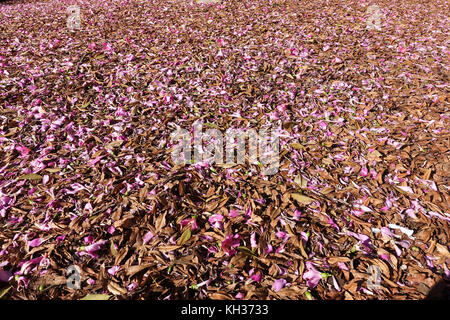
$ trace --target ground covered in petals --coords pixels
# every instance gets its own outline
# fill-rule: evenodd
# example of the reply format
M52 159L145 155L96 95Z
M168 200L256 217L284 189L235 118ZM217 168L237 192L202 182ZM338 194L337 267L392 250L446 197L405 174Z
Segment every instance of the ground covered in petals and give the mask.
M108 299L423 299L438 282L450 278L449 229L449 95L448 2L444 0L375 1L381 10L380 29L367 30L367 7L374 3L362 1L246 0L207 4L178 0L131 0L29 1L11 0L0 2L0 297L12 299L79 299L84 297ZM191 131L195 121L224 132L229 128L256 129L280 122L279 170L274 175L262 175L262 164L217 165L204 162L182 165L174 163L172 134L178 127ZM67 29L67 6L75 4L81 8L81 30Z

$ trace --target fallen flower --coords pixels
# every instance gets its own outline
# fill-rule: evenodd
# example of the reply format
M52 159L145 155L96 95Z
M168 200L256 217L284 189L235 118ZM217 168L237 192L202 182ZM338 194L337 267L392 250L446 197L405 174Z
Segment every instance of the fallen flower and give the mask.
M236 252L235 248L237 248L240 244L240 237L237 233L236 235L230 235L226 236L225 240L221 242L221 247L224 252L229 256L234 255Z
M279 280L275 280L271 288L273 291L277 292L284 288L287 283L288 282L284 279L277 279Z

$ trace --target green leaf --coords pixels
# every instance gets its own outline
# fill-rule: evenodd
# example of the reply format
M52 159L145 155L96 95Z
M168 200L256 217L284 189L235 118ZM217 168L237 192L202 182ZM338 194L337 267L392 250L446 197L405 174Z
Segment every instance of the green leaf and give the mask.
M238 249L237 250L247 255L254 256L256 256L255 252L252 250L244 246L240 246L236 248Z
M20 180L41 180L42 178L42 176L37 174L25 174L27 175L23 175L18 178Z
M179 239L178 238L177 244L181 246L182 245L188 241L191 237L191 231L189 228L185 230Z
M304 293L308 300L313 300L311 293L308 291L307 291Z
M114 243L111 239L110 244L110 248L111 254L115 257L118 253L114 246Z
M299 203L302 204L306 204L306 205L311 203L315 200L314 199L304 195L297 193L293 193L295 194L291 194L291 197Z
M106 294L89 294L79 300L108 300L111 296L112 295Z
M198 288L197 284L192 284L189 288L194 290L198 290Z
M3 289L0 289L0 299L5 298L6 298L6 294L9 292L12 287L13 286L10 286Z
M84 109L89 106L91 102L89 101L85 103L80 107Z
M216 125L217 124L211 123L205 123L204 125L207 127L218 129L219 129L221 128Z

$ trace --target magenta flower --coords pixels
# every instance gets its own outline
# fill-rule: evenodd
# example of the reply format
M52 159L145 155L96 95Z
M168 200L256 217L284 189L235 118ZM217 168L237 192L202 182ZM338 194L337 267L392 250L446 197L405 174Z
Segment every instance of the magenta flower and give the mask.
M349 269L345 263L343 262L338 262L338 266L341 270L348 271L349 271Z
M303 280L304 278L307 282L307 286L310 288L315 288L318 284L322 277L321 276L321 272L317 271L314 266L311 262L306 262L306 266L307 270L308 271L303 274Z
M195 218L190 218L192 219L185 219L180 221L180 225L183 227L187 225L190 225L192 231L193 230L199 229Z
M286 232L280 231L276 233L276 237L284 241L286 241L288 238L288 234Z
M239 211L234 209L233 209L229 212L228 216L233 218L238 216L239 215Z
M253 232L250 237L251 248L252 247L254 249L258 247L258 245L256 241L256 234L257 233Z
M42 256L24 262L20 264L21 266L21 268L18 274L23 275L25 275L29 273L33 268L39 264L44 257Z
M223 215L219 214L216 214L209 217L209 222L214 228L218 228L221 229L222 227L224 218Z
M94 240L95 239L91 236L88 236L84 237L84 242L87 244L91 244Z
M28 246L31 247L36 247L40 245L44 240L41 238L37 238L35 239L34 239L28 242Z
M107 232L110 234L114 234L115 230L116 230L114 226L112 226L112 225L108 227Z
M240 300L244 298L244 294L240 292L236 294L235 297L235 298Z
M364 177L366 177L368 174L368 170L365 166L361 168L360 175Z
M250 279L256 282L260 282L262 280L262 276L260 272L259 272L255 274L252 274L250 277Z
M276 292L281 291L279 290L283 289L287 282L285 279L277 279L279 280L275 280L273 284L271 289Z
M97 251L101 249L102 246L108 242L108 240L100 240L88 246L82 248L80 251L76 252L79 256L88 255L93 258L98 258L98 256Z
M318 123L319 127L323 130L326 130L328 125L327 124L325 121L319 121Z
M240 244L240 239L239 241L240 236L237 234L235 235L228 235L225 239L221 244L221 247L228 256L234 255L236 252L235 248L239 246Z
M120 266L114 266L110 268L106 271L111 275L113 276L120 270Z
M28 148L22 145L18 145L20 146L16 146L15 149L20 152L21 156L21 157L25 157L29 154L31 150Z

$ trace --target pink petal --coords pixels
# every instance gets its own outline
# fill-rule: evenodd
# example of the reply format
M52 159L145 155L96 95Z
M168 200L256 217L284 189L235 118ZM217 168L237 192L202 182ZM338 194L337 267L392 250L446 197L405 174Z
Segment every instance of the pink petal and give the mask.
M111 267L109 270L108 268L108 273L114 276L119 270L120 268L120 266L115 266Z
M150 231L146 233L143 238L143 243L145 244L149 242L155 235Z
M279 279L275 281L274 282L271 289L276 292L281 291L279 290L283 289L287 282L285 279Z
M41 238L37 238L33 240L28 242L28 246L31 247L36 247L40 245L43 241L43 239Z

